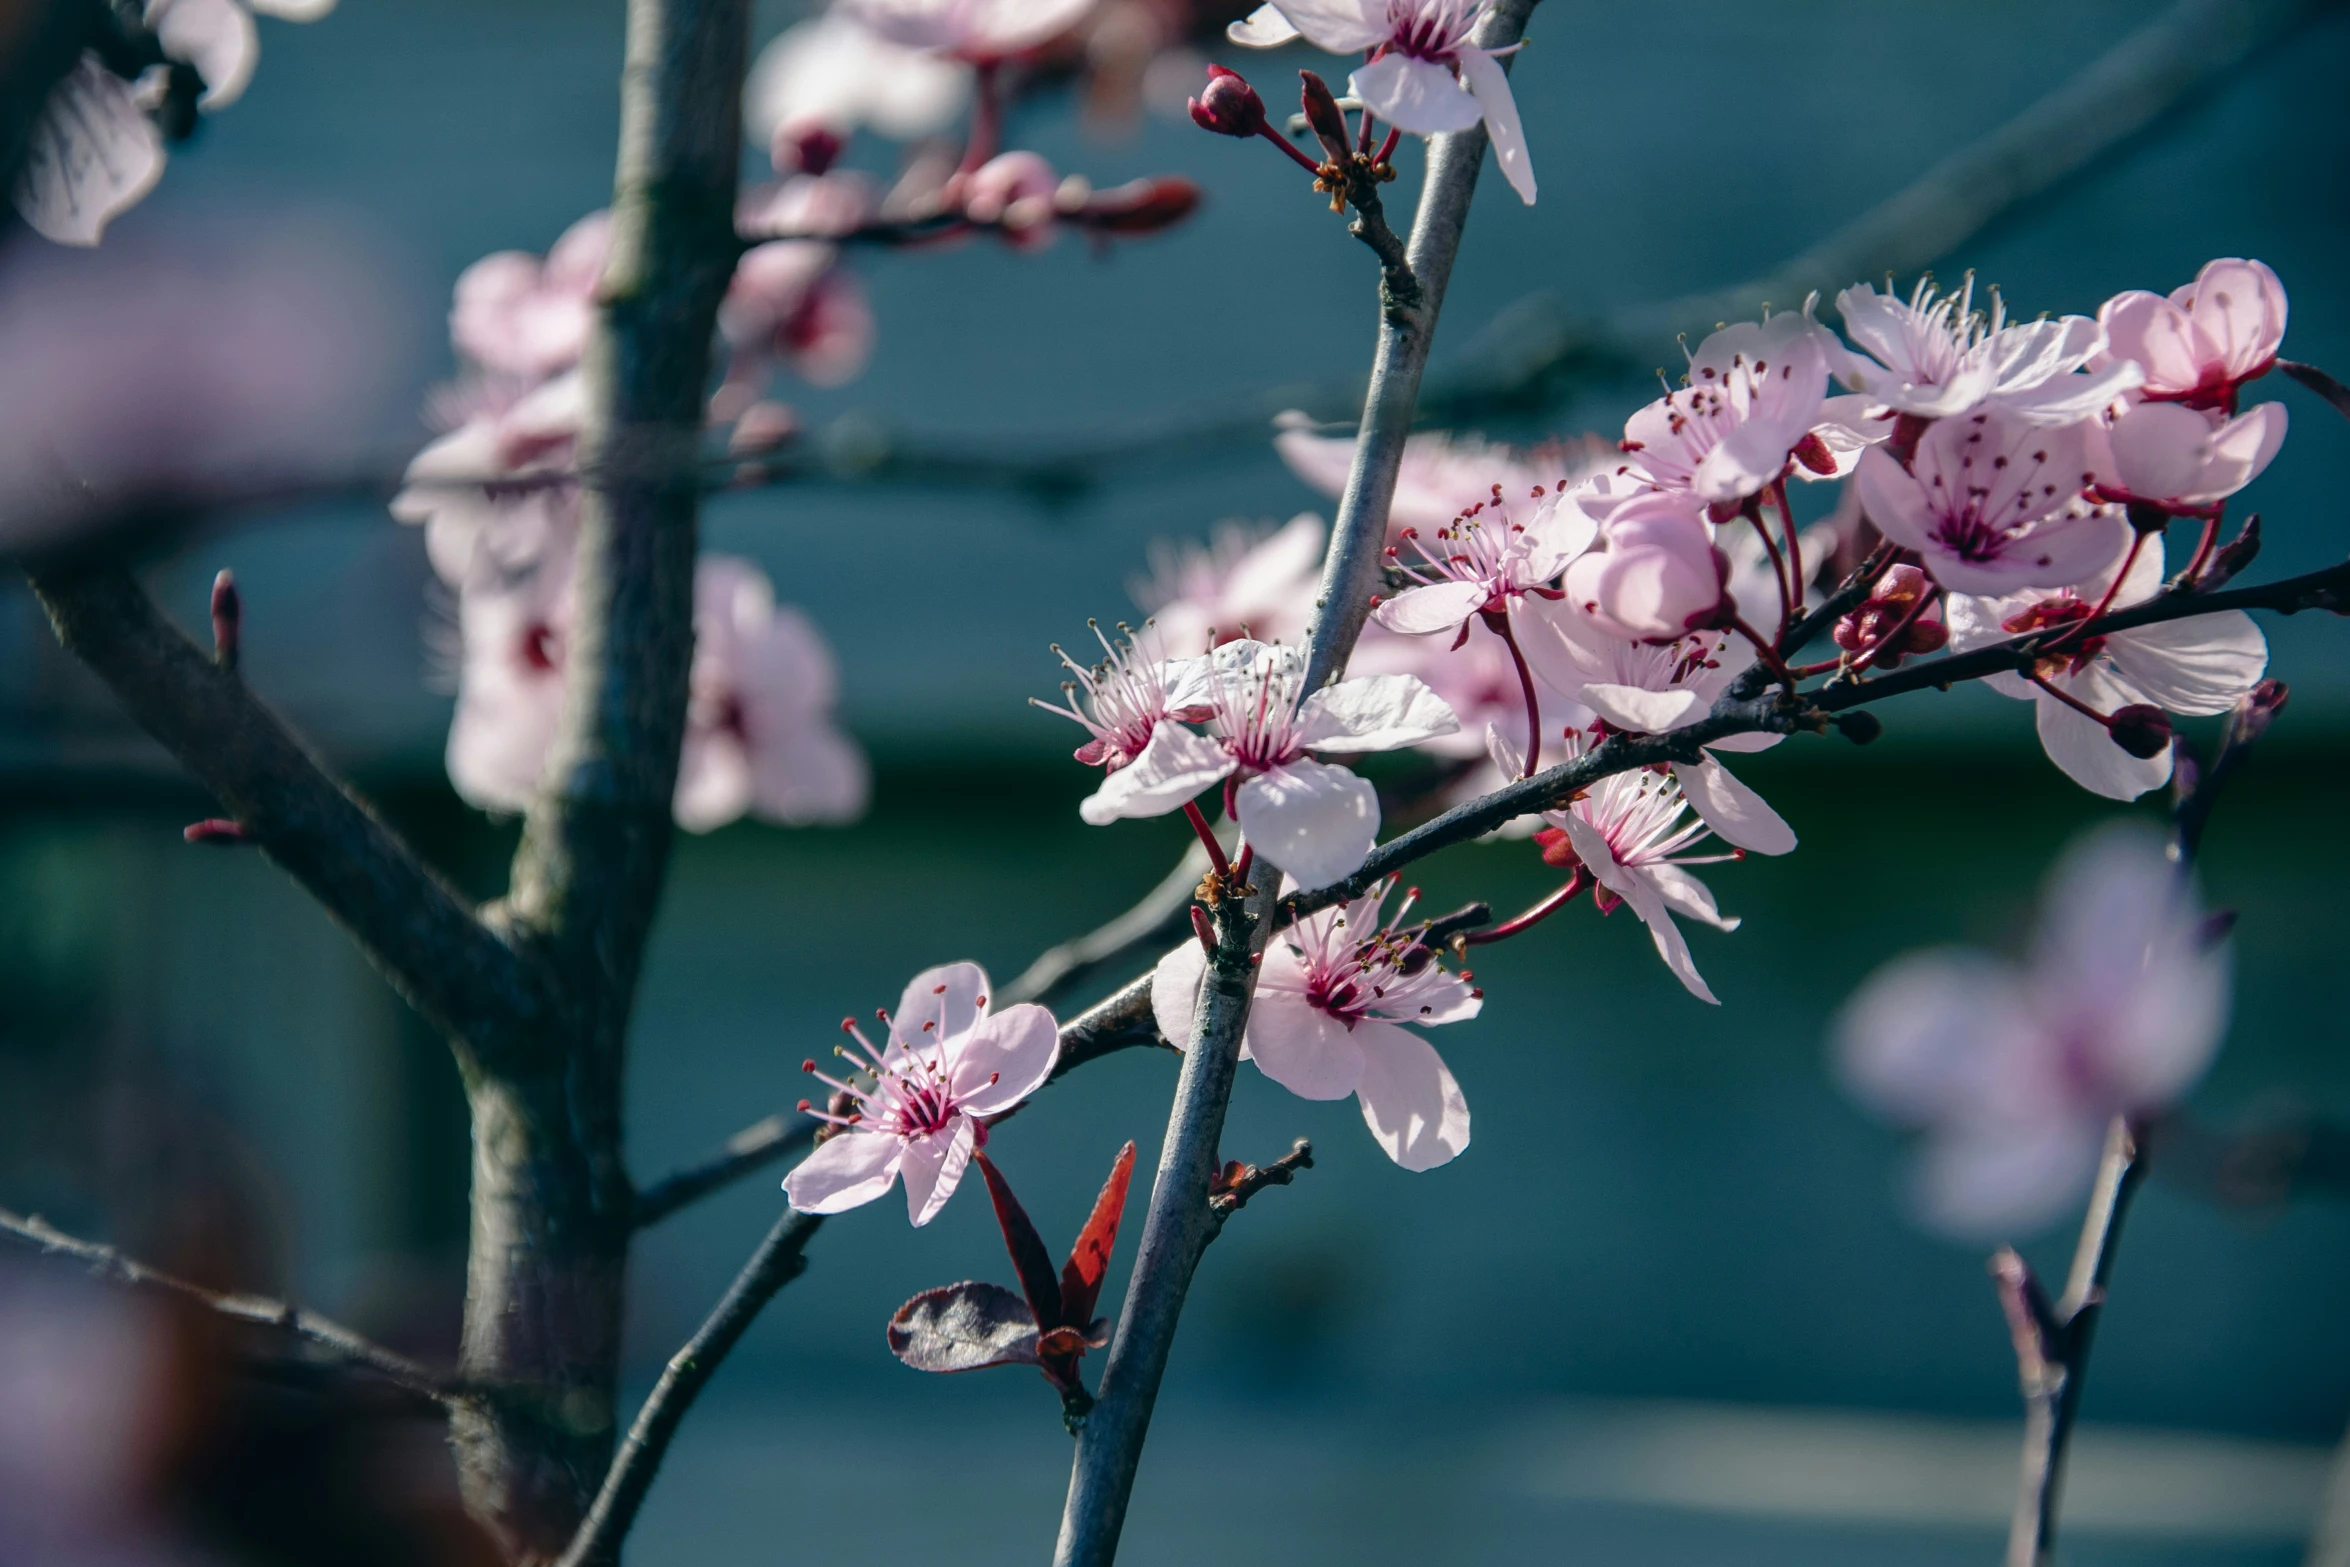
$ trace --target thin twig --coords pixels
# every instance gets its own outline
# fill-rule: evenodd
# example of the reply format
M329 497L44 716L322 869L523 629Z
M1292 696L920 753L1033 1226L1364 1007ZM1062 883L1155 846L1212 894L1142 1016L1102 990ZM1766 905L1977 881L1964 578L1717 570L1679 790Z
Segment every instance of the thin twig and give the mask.
M700 1162L673 1173L637 1193L633 1224L640 1230L655 1225L681 1209L764 1168L787 1159L812 1146L820 1123L806 1116L780 1114L768 1116L730 1137L717 1152Z
M140 1263L111 1246L80 1240L54 1228L38 1216L24 1216L0 1207L0 1239L48 1255L77 1262L102 1279L133 1289L188 1301L227 1318L284 1333L354 1369L371 1372L405 1392L444 1407L459 1394L455 1382L324 1317L290 1303L255 1295L214 1291Z
M528 1059L555 1006L545 976L477 918L468 903L417 858L356 794L332 775L239 678L177 629L120 561L103 555L29 561L27 573L62 645L105 681L140 725L158 740L230 811L239 827L325 907L393 985L439 1032L483 1061Z
M638 1414L576 1536L561 1557L557 1567L581 1567L615 1562L678 1428L697 1397L767 1303L807 1266L803 1248L824 1221L821 1216L789 1212L779 1219L699 1331L671 1360Z
M1204 845L1193 842L1175 868L1134 905L1095 930L1047 949L1013 980L998 989L999 1002L1043 1001L1064 985L1142 945L1172 939L1188 928L1187 915L1196 888L1210 865Z
M1311 1142L1301 1136L1295 1140L1289 1153L1262 1167L1237 1161L1229 1161L1210 1186L1209 1207L1222 1219L1238 1211L1255 1195L1267 1186L1292 1184L1298 1170L1311 1168L1313 1164Z

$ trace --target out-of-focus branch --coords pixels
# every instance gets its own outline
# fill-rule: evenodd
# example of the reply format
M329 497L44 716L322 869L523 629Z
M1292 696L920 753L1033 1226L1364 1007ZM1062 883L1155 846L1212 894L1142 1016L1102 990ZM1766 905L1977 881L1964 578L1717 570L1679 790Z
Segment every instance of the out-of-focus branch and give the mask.
M233 672L222 668L166 618L145 590L118 561L100 557L33 561L26 570L62 644L109 685L136 721L163 744L233 814L239 826L349 930L370 959L431 1024L477 1062L513 1062L531 1057L554 1009L544 976L494 933L345 786L336 781Z
M683 1208L754 1173L812 1147L820 1123L806 1116L778 1114L767 1117L730 1137L720 1149L704 1161L675 1172L638 1192L633 1223L640 1229L655 1225Z
M1093 931L1049 948L1016 978L998 990L1003 1003L1043 1001L1062 986L1146 943L1162 943L1189 930L1187 912L1209 862L1205 847L1195 840L1172 871L1130 908Z
M621 1543L636 1519L673 1437L695 1400L766 1304L806 1267L805 1246L824 1221L821 1216L789 1212L779 1219L698 1332L671 1360L640 1410L576 1536L559 1559L558 1567L592 1567L619 1561Z
M76 1262L100 1278L139 1291L187 1301L228 1319L282 1333L348 1367L373 1374L409 1394L437 1405L447 1404L455 1394L452 1381L330 1320L286 1302L254 1295L214 1291L139 1263L112 1247L77 1239L54 1228L38 1216L24 1216L0 1207L0 1240L46 1255Z

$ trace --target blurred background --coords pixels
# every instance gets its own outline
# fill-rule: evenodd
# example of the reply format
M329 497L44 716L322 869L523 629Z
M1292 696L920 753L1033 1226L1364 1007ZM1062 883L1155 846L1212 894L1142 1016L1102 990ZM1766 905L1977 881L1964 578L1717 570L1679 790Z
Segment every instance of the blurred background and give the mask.
M1882 743L1797 740L1739 767L1802 835L1796 855L1721 867L1709 882L1743 929L1692 938L1721 1009L1686 996L1633 923L1576 906L1536 935L1480 953L1485 1015L1441 1041L1477 1118L1471 1151L1424 1177L1388 1165L1348 1104L1309 1105L1244 1072L1225 1152L1263 1161L1310 1135L1317 1167L1234 1222L1201 1270L1136 1498L1125 1561L1989 1561L2005 1529L2017 1422L2013 1359L1979 1251L1928 1238L1903 1217L1900 1141L1839 1096L1823 1064L1828 1015L1875 963L1922 943L2019 944L2044 866L2073 830L2114 813L2045 763L2021 705L1966 691L1891 706ZM286 1293L424 1358L454 1356L466 1220L466 1114L446 1053L297 889L257 857L187 848L178 829L213 808L56 647L20 580L0 587L0 1203L155 1258L202 1254L235 1285ZM873 808L854 827L796 832L748 824L681 840L638 1011L629 1157L649 1180L802 1094L798 1064L922 965L970 956L1001 977L1128 905L1182 853L1180 824L1080 825L1069 728L1022 705L1058 681L1046 645L1125 614L1149 541L1327 507L1254 438L1104 465L1052 490L820 480L718 497L706 543L760 561L838 650L844 722L874 759ZM1543 196L1531 210L1487 177L1443 317L1438 373L1531 293L1595 318L1761 274L2060 84L2150 15L2127 0L1980 0L1963 10L1828 0L1631 7L1547 0L1514 79ZM859 253L881 335L864 378L796 401L842 472L898 441L998 456L1060 451L1255 409L1362 373L1373 324L1371 261L1283 163L1153 110L1108 130L1051 95L1023 104L1013 138L1096 182L1180 170L1208 191L1190 224L1115 251ZM396 347L378 435L392 467L428 435L415 410L451 369L443 313L457 271L492 249L540 250L611 190L619 0L349 0L318 26L264 30L265 68L107 241L160 246L227 228L297 224L367 259L375 332ZM831 1225L686 1427L631 1547L646 1565L939 1548L980 1563L1034 1561L1049 1547L1067 1468L1055 1399L1022 1374L926 1380L886 1354L882 1321L920 1287L1010 1274L985 1205L965 1200L916 1233L886 1203ZM2336 1190L2233 1176L2158 1152L2103 1322L2067 1518L2072 1561L2278 1563L2297 1560L2350 1406L2350 1202ZM2325 4L2085 172L2012 209L1939 268L2000 283L2015 313L2086 312L2125 286L2169 290L2220 254L2267 260L2292 290L2290 355L2350 367L2349 14ZM450 875L495 894L512 833L457 801L441 769L450 703L433 678L434 591L418 533L358 499L255 516L152 562L158 591L190 627L220 566L243 585L248 675ZM2192 1116L2212 1130L2350 1118L2339 969L2350 652L2340 625L2266 622L2294 705L2221 807L2203 862L2210 900L2240 912L2236 1023ZM995 1150L1048 1238L1072 1233L1122 1141L1152 1161L1173 1062L1134 1051L1056 1086ZM762 1176L648 1233L635 1265L630 1404L773 1221L781 1197ZM2277 377L2254 392L2292 404L2293 440L2247 500L2268 518L2264 577L2339 559L2350 427ZM1522 904L1551 884L1528 848L1463 848L1424 867L1431 906ZM1607 373L1483 427L1511 442L1615 429L1655 382ZM2025 1248L2061 1274L2070 1235Z

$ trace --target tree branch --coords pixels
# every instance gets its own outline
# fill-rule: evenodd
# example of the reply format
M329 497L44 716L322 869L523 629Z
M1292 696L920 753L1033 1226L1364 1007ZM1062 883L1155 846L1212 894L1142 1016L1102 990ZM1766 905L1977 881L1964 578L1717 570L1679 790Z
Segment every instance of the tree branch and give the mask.
M221 668L172 624L122 564L102 557L51 557L28 563L26 571L62 645L104 679L140 726L160 741L222 803L246 832L350 933L380 972L446 1038L481 1061L508 1062L530 1055L555 1009L546 979L493 932L344 785L334 779L234 673Z
M823 1217L787 1211L777 1222L695 1336L673 1356L639 1412L576 1536L559 1560L558 1567L581 1567L618 1562L621 1544L635 1520L680 1424L700 1393L770 1299L806 1268L805 1246L824 1221Z
M1274 921L1270 891L1224 883L1212 912L1214 935L1132 1271L1093 1409L1079 1430L1055 1567L1107 1567L1114 1557L1155 1401L1193 1273L1222 1219L1207 1200L1219 1167L1218 1148L1260 956ZM1399 297L1383 267L1377 346L1356 449L1328 549L1307 654L1303 691L1317 690L1343 673L1378 581L1388 513L1429 347L1487 143L1483 125L1434 139L1407 253L1412 296ZM1518 41L1536 0L1500 0L1473 35L1479 48L1504 48Z
M187 1301L232 1320L281 1332L351 1368L371 1372L405 1392L437 1405L447 1405L457 1392L452 1381L324 1317L288 1303L255 1295L214 1291L141 1264L112 1247L80 1240L55 1229L38 1216L24 1216L0 1207L0 1239L46 1255L75 1261L100 1278L139 1291Z
M1262 1167L1237 1161L1228 1162L1211 1183L1209 1205L1221 1221L1239 1210L1255 1195L1267 1186L1292 1184L1298 1170L1312 1168L1313 1162L1310 1140L1300 1137L1295 1140L1289 1153Z

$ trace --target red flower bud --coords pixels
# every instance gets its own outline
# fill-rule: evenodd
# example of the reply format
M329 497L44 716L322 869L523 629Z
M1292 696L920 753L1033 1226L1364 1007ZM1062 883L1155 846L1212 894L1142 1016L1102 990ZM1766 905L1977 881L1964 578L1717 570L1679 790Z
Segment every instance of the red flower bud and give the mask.
M210 618L215 647L215 662L220 668L233 672L238 666L241 637L241 599L231 571L224 568L216 576L210 598Z
M1201 190L1195 182L1177 175L1141 179L1093 194L1075 220L1099 233L1131 236L1159 232L1186 220L1201 204Z
M2148 704L2132 704L2115 711L2108 727L2115 743L2135 758L2151 759L2162 754L2171 742L2172 730L2169 715L2159 708Z
M1352 159L1353 151L1347 121L1328 85L1316 73L1301 70L1301 102L1306 119L1331 161L1344 165Z
M1208 82L1200 96L1189 100L1189 112L1196 125L1213 133L1237 137L1248 137L1262 133L1267 124L1262 101L1251 85L1240 74L1210 63Z

